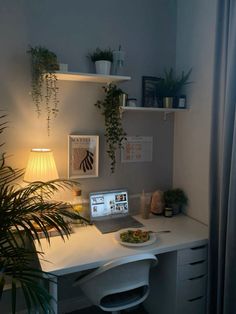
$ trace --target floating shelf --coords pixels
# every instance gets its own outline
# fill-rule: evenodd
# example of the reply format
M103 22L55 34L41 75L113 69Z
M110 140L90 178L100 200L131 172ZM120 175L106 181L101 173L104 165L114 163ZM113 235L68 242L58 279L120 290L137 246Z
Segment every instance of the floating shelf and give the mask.
M87 73L69 72L56 72L57 78L58 80L75 81L81 82L100 83L108 83L106 84L112 83L116 83L123 82L131 80L131 77L125 76L107 75L91 74Z
M170 108L164 108L148 107L121 107L121 110L124 111L137 111L146 112L150 111L163 112L167 113L178 112L188 111L190 109Z
M186 108L185 109L175 108L165 108L147 107L120 107L121 114L127 111L134 112L159 112L164 114L164 120L166 120L167 115L171 113L180 112L185 112L190 110Z

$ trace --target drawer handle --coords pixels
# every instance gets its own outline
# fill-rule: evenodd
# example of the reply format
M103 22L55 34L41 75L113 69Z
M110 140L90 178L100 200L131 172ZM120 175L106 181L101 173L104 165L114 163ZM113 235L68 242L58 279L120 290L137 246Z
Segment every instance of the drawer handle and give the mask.
M204 246L200 246L196 247L190 249L192 250L196 250L206 248L206 245L202 245Z
M200 261L189 263L189 265L194 265L201 264L205 262L205 260L202 260Z
M188 302L194 302L194 301L202 299L204 296L200 296L192 299L189 299Z
M205 277L205 275L201 275L199 276L190 278L187 280L194 280L199 279Z

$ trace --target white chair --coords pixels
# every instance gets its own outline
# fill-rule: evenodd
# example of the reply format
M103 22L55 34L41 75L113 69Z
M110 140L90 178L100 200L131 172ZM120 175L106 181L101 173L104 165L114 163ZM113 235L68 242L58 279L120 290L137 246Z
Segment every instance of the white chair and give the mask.
M144 253L136 255L124 257L119 259L113 260L105 264L76 282L74 285L79 285L81 289L94 305L99 306L102 310L114 313L119 313L120 310L127 309L137 305L144 301L148 295L149 291L149 273L150 267L157 264L157 258L153 255Z

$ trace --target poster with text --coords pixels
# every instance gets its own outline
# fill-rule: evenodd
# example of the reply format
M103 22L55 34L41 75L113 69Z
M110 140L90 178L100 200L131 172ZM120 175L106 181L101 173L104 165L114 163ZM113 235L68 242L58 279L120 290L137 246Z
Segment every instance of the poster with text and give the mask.
M70 179L81 178L98 177L99 149L99 137L96 135L69 135L69 171L68 169Z

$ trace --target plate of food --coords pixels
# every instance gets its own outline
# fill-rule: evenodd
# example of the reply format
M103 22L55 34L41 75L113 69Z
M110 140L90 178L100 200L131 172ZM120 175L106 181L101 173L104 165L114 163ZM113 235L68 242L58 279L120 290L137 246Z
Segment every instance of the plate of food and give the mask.
M153 244L156 240L157 239L156 234L151 231L148 231L143 229L131 228L126 228L128 229L123 229L115 233L115 239L121 244L125 246L129 246L136 247L145 246Z

